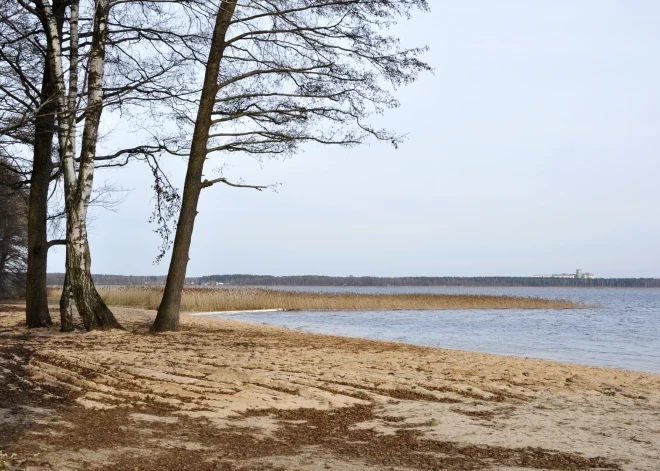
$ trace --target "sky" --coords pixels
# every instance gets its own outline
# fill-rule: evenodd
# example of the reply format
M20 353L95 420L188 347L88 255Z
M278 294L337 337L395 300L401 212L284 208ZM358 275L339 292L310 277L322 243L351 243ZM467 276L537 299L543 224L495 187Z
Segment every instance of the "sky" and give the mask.
M436 70L396 93L402 107L389 112L377 122L408 136L398 149L376 142L351 149L310 146L292 158L259 163L246 156L214 157L206 166L205 175L226 164L225 175L251 183L281 183L276 193L216 186L203 191L188 266L188 276L240 273L281 275L462 276L524 276L585 270L599 277L660 277L660 27L660 1L566 0L547 1L431 0L432 13L418 15L396 29L405 46L429 45L425 58ZM148 221L153 203L148 169L136 165L122 170L106 171L96 181L110 180L130 190L115 212L95 209L90 231L93 274L160 275L168 272L169 254L160 265L153 265L160 243ZM181 189L186 162L172 157L166 164L173 181ZM64 249L50 252L49 271L63 272ZM118 142L127 137L116 131L107 138Z

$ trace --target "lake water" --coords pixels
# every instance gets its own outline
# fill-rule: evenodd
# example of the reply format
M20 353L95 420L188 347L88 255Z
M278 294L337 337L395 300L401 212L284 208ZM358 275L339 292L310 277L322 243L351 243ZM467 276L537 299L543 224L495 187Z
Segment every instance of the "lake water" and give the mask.
M506 295L565 299L589 304L593 308L570 310L463 310L288 312L216 314L217 317L262 323L310 332L408 343L418 345L520 356L660 373L660 289L532 288L389 287L360 288L351 287L278 287L273 289L316 291L377 293L434 293Z

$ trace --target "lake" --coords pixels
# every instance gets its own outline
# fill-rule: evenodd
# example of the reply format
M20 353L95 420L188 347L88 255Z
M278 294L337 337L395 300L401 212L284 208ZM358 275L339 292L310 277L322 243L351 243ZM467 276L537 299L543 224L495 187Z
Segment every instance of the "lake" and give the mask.
M332 292L480 294L556 298L582 302L594 307L572 310L469 310L285 312L214 314L215 317L256 322L310 332L408 343L416 345L520 356L660 373L660 289L590 288L425 287L271 287L275 289Z

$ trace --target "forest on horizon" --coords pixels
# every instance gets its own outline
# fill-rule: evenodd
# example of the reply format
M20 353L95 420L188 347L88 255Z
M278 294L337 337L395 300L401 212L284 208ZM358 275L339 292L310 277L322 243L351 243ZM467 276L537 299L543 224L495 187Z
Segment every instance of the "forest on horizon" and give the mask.
M221 284L229 286L352 286L356 287L413 286L512 287L621 287L656 288L660 287L660 278L606 278L584 279L496 276L484 277L397 277L349 276L345 277L308 275L298 276L285 276L230 274L186 278L186 284L200 286ZM134 276L98 274L93 276L94 282L100 285L132 286L139 285L165 285L166 276ZM49 273L48 278L48 285L63 285L64 273Z

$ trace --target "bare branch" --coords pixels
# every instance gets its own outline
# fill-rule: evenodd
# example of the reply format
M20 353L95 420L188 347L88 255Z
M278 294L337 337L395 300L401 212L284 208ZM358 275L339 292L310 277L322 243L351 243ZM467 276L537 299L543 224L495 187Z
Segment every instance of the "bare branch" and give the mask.
M48 241L47 248L48 249L52 248L54 246L65 246L67 242L66 241L65 239L56 239Z
M260 191L268 188L272 188L272 185L265 186L263 185L252 185L237 183L233 183L229 181L224 177L220 177L212 180L204 180L201 185L202 188L207 188L217 183L222 183L232 187L241 188L247 188L254 189Z

